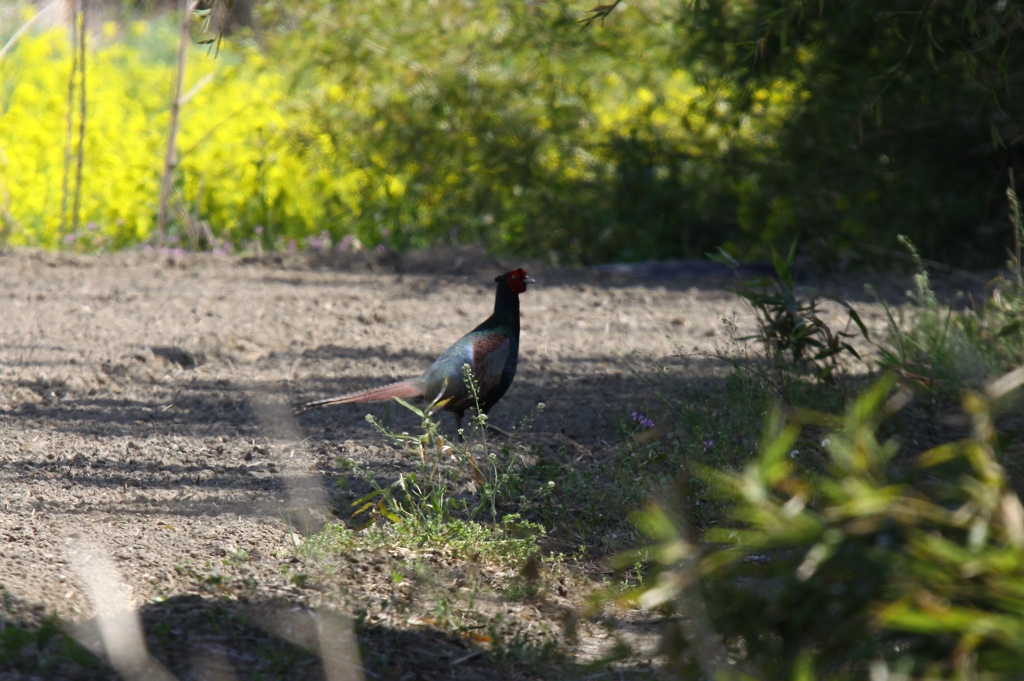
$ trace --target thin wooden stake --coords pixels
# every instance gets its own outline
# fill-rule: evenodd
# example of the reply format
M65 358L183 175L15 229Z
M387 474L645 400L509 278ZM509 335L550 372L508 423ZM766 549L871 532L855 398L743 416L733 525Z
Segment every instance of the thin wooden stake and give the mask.
M80 223L80 213L81 193L84 159L84 140L86 124L86 65L87 13L88 0L81 0L81 13L78 44L79 48L79 69L81 74L79 92L79 115L77 161L72 221L74 234L78 232Z
M168 139L162 178L157 221L157 232L158 246L162 246L164 242L167 219L167 208L172 182L173 173L177 165L177 137L179 126L180 112L187 51L190 36L189 25L192 12L197 4L197 0L189 0L183 11L179 46L177 60L177 71L174 92L171 103Z
M68 82L65 157L64 171L62 185L61 214L61 232L65 233L67 229L67 209L73 145L73 130L75 79L78 68L78 28L79 10L76 0L68 0L72 19L71 33L72 37L72 65Z

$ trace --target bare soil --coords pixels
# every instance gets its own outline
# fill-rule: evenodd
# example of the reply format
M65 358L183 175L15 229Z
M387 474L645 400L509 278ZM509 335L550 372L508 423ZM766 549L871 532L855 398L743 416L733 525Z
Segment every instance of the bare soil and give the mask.
M570 662L597 658L614 640L595 623L575 643L558 634L579 606L596 564L550 568L555 589L541 600L511 601L500 595L517 576L509 567L478 562L471 570L451 556L388 549L355 551L311 582L295 576L316 571L296 549L327 520L346 520L360 486L342 460L349 459L386 485L409 462L364 420L368 411L412 431L416 420L384 405L353 405L292 417L291 408L300 402L416 375L449 344L490 314L494 276L509 266L466 251L337 259L300 255L242 259L134 254L80 256L18 251L0 255L0 301L0 584L5 598L0 627L36 630L53 616L87 648L102 652L97 615L121 602L140 613L149 653L179 679L283 678L486 679L535 677L539 672L524 661L532 643L522 640L515 660L496 652L493 635L461 635L436 627L437 593L452 595L472 580L492 616L515 630L561 640ZM752 315L719 279L687 276L642 280L623 273L532 267L538 283L522 297L522 346L519 373L509 393L491 413L493 423L508 430L543 402L546 408L524 436L552 461L615 455L622 421L654 395L642 373L667 367L657 380L717 381L722 365L698 356L724 343L722 317L733 317L741 331L751 329ZM0 678L108 678L111 668L76 659L42 640L0 661ZM859 280L823 283L825 288L855 299L872 326L882 321L877 305L864 299ZM337 658L352 624L327 614L329 607L353 617L360 655Z

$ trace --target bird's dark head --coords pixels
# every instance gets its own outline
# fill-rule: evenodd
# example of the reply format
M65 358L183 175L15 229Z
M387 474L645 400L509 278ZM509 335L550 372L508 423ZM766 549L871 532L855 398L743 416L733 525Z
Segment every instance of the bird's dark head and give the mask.
M520 268L498 276L494 280L499 283L505 283L513 293L520 294L526 291L528 283L536 283L535 280L528 276L526 272Z

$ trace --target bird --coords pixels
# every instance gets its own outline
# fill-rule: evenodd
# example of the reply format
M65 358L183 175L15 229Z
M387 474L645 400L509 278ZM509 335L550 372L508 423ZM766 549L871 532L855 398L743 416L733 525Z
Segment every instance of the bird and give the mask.
M306 403L299 408L299 413L336 405L387 401L395 398L406 399L420 398L433 401L454 414L457 431L467 408L476 406L473 394L464 377L464 366L469 366L476 384L480 412L486 415L504 395L512 384L517 369L520 333L520 308L519 295L525 292L528 284L537 283L520 268L495 277L496 291L493 313L488 318L445 350L420 376L369 389Z

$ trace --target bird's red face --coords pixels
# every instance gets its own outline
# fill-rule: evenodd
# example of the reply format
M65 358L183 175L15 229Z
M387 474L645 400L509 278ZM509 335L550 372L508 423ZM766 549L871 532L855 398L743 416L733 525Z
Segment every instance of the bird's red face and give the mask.
M520 294L526 291L528 283L536 283L533 279L528 276L524 270L520 268L499 276L496 279L496 281L504 281L515 294Z

